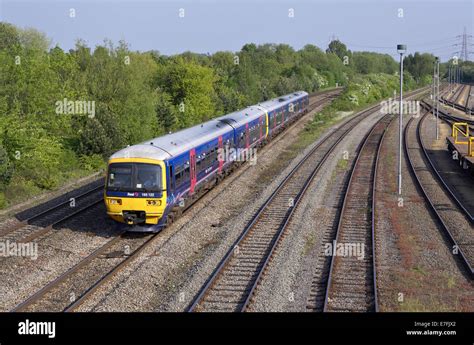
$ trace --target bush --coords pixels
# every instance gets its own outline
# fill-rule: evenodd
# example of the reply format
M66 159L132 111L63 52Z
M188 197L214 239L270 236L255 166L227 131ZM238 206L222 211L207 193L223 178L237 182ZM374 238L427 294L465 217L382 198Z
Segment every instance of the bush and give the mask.
M5 190L4 195L9 204L12 204L26 200L30 198L35 195L39 194L42 190L32 181L17 177L13 177L10 183Z
M371 74L363 76L357 76L353 77L348 86L340 96L331 105L315 115L313 121L309 123L307 129L311 131L317 122L324 118L330 118L339 111L355 111L388 97L393 97L393 91L396 90L398 95L398 87L399 79L397 75L391 75L379 73L377 74ZM404 84L405 92L409 90L421 86L416 84L412 78L408 78Z
M58 139L47 134L45 130L30 122L10 121L8 129L4 134L4 144L10 155L15 156L14 165L15 169L13 175L32 181L37 186L41 188L50 189L56 187L60 179L60 175L63 168L61 158L63 151L63 147Z
M102 156L97 154L95 154L90 156L84 155L82 155L79 159L81 166L84 170L92 172L94 171L103 170L105 167L105 162Z

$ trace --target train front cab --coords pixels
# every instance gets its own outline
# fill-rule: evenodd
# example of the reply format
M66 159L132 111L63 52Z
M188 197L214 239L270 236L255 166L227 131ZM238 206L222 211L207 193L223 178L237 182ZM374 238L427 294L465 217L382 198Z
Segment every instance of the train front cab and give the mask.
M107 210L107 214L114 220L131 225L140 224L157 224L163 215L166 207L167 194L166 167L164 162L152 159L136 158L118 158L109 160L107 172L104 196L105 205Z

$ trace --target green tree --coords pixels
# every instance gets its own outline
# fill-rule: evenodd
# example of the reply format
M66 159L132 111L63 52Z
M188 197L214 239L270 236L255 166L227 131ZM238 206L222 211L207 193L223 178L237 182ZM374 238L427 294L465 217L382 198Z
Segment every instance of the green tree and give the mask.
M431 54L425 53L421 54L417 52L414 54L410 54L404 58L404 67L413 77L417 82L421 81L423 77L427 76L431 76L433 72L433 68L435 61L435 57Z
M3 51L10 50L15 47L20 45L20 39L19 30L13 25L8 23L0 22L0 51Z
M179 111L173 114L176 118L178 128L184 128L204 121L212 118L215 112L215 108L212 101L215 97L214 90L214 86L216 79L214 72L211 68L198 65L194 62L186 62L182 57L177 57L164 66L158 71L156 82L159 87L171 97L170 101Z
M351 54L351 53L347 48L345 44L338 40L332 40L329 44L327 49L326 50L327 54L331 53L336 55L342 60L347 56L348 58Z
M46 34L43 33L33 28L28 28L19 30L19 40L21 45L26 49L32 50L36 50L46 52L51 44L51 40L47 38Z

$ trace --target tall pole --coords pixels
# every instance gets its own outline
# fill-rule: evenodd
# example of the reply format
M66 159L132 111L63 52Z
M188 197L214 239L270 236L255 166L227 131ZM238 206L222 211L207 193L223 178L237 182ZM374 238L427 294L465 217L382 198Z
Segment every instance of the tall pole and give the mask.
M436 133L436 140L439 140L438 120L439 116L439 78L440 80L439 71L439 59L437 56L436 61L437 72L436 77L437 75L436 82L437 85L436 90Z
M433 72L433 83L432 88L433 90L432 95L432 101L433 107L434 109L436 97L436 87L435 89L436 81L436 61L433 66L434 67Z
M399 147L398 182L398 194L401 195L402 193L402 140L403 118L402 120L403 112L403 54L406 50L406 45L397 45L397 50L400 55L400 92L399 115Z
M434 81L436 70L437 69L433 69L433 82L431 86L431 100L434 102L434 95L435 97L434 88ZM433 102L433 106L434 104Z
M451 92L451 76L452 72L451 74L452 70L451 72L451 66L448 66L449 70L448 81L448 94L450 98Z
M448 84L448 86L449 96L451 92L451 75L452 73L451 66L448 66L449 68Z
M452 65L451 78L452 78L451 83L452 84L451 87L451 92L453 93L455 85L454 80L455 71L455 67L453 66Z
M451 77L452 78L451 83L452 84L451 87L451 93L453 93L455 85L454 83L455 67L456 66L452 66Z
M456 66L452 66L451 69L451 93L453 93L455 85L454 83L455 67Z

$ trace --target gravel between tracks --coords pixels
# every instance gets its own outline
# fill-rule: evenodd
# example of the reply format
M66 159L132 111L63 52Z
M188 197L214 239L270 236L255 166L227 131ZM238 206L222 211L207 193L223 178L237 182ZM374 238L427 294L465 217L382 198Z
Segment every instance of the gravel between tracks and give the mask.
M328 241L328 233L334 233L337 226L336 217L340 207L342 190L348 178L349 169L355 159L357 149L362 139L374 124L382 116L377 112L371 114L357 124L349 134L342 140L318 173L300 203L291 221L284 238L281 242L263 281L256 291L250 311L307 311L308 299L311 293L311 287L316 271L320 269L324 253L324 246ZM342 164L345 151L349 154L347 162Z

